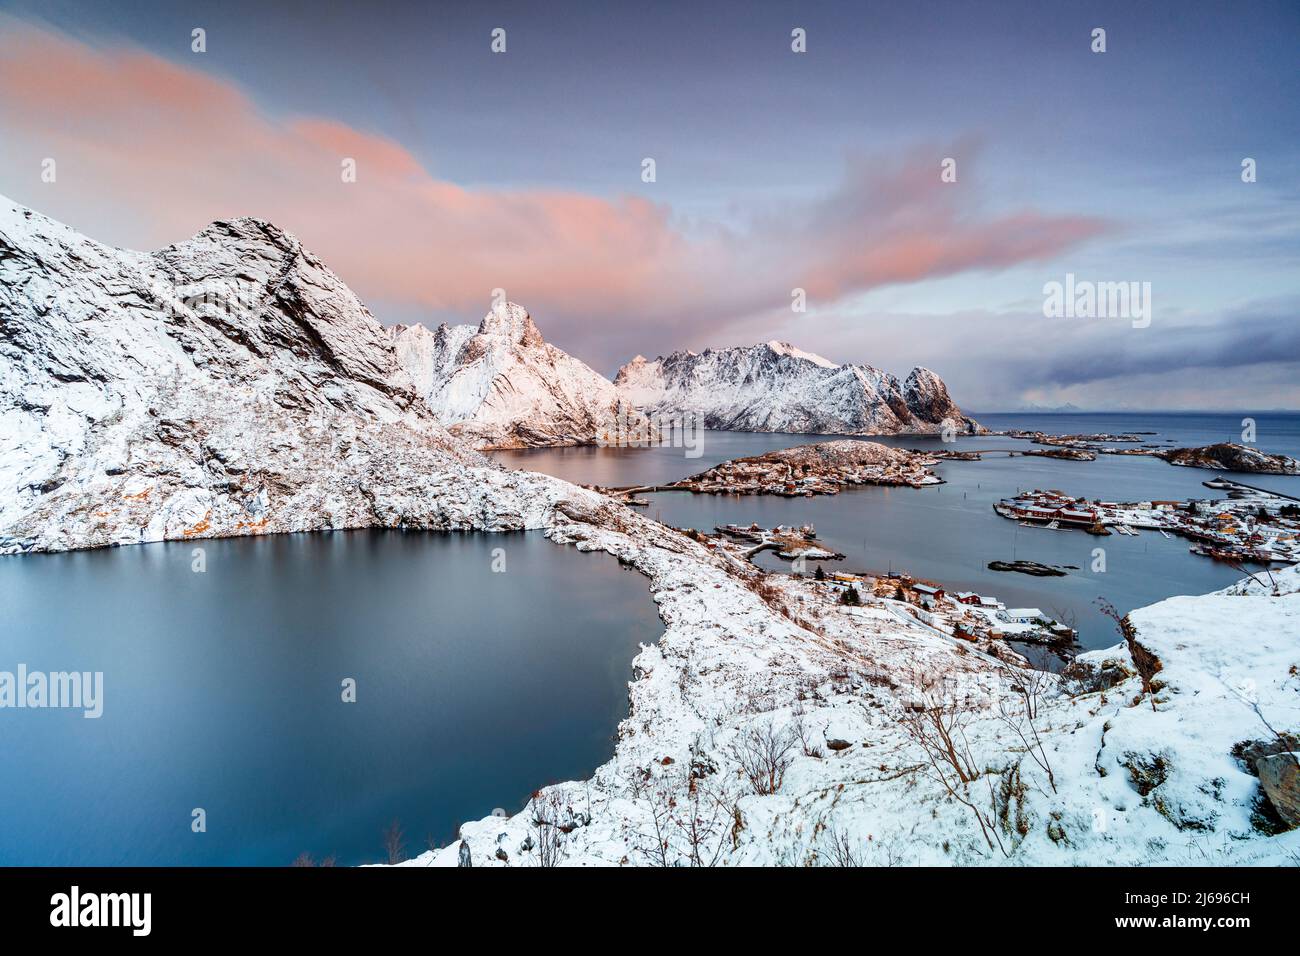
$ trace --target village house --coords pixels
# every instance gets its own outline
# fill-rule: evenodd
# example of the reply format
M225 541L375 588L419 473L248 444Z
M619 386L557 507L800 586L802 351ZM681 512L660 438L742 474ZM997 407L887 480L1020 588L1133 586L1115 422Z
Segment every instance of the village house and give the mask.
M1013 609L1004 609L997 612L997 617L1005 623L1018 624L1029 624L1043 617L1042 611L1037 608L1017 608Z
M928 598L935 601L939 601L943 599L945 595L945 590L941 587L934 587L922 584L916 584L912 587L922 599Z

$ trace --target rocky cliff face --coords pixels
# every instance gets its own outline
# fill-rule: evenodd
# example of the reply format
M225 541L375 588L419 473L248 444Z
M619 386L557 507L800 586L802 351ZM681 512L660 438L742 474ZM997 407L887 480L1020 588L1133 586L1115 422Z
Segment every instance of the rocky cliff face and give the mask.
M503 472L450 437L414 390L389 334L340 280L288 233L257 219L215 223L190 240L149 255L105 247L58 223L0 197L0 552L62 549L247 533L396 525L458 529L539 527L548 501L566 492L539 476Z
M650 361L638 356L620 370L614 382L621 396L640 409L661 416L700 416L706 428L748 431L835 434L867 434L940 433L948 421L958 433L977 433L981 426L965 416L952 401L942 380L928 369L915 368L903 383L887 373L866 365L840 365L785 343L771 342L754 346L695 352L681 351Z
M580 361L545 341L530 315L519 305L504 303L493 308L478 327L442 325L432 332L419 324L395 330L396 353L429 407L453 434L481 448L638 442L650 436L649 424L642 415L622 403L612 383Z

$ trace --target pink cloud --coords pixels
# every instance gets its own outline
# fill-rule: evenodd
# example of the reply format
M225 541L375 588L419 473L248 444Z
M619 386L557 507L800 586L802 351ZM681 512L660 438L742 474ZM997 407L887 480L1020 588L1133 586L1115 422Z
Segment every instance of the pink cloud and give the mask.
M591 334L596 323L605 341L575 350L597 361L617 358L650 324L663 344L678 345L683 331L708 320L743 334L748 317L789 307L789 290L799 285L823 301L876 287L1047 258L1103 231L1098 221L1024 211L991 219L965 211L970 189L940 185L932 153L906 159L883 171L866 163L853 163L843 184L823 201L779 219L758 220L741 232L686 233L675 225L670 208L636 197L606 198L564 191L466 189L433 176L405 147L386 137L321 117L271 118L232 83L132 48L96 47L6 19L0 39L0 119L8 135L0 153L9 168L3 186L13 197L107 242L152 249L189 236L212 220L250 214L272 220L297 234L367 300L477 317L497 286L538 315L546 334L559 342ZM39 183L40 160L48 155L60 163L57 186ZM357 182L343 183L340 163L346 157L356 160Z

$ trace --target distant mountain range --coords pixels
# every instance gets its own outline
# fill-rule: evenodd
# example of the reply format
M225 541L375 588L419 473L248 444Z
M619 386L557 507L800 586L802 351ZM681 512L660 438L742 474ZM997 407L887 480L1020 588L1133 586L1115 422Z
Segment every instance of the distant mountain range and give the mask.
M619 370L614 382L620 396L634 406L654 416L700 415L706 428L748 431L862 435L937 434L948 424L956 433L978 433L982 427L962 413L951 399L941 378L926 368L914 368L905 381L867 365L841 365L783 342L772 341L753 346L676 352L650 361L639 355Z
M613 382L545 340L528 311L513 303L500 303L478 325L440 326L432 331L419 324L393 329L398 358L431 410L453 433L479 448L522 447L641 441L672 422L690 418L706 428L748 431L862 435L937 434L948 424L957 433L978 433L982 429L953 403L941 378L927 369L915 368L904 381L867 365L840 365L781 341L698 353L682 351L650 361L638 356L621 368Z
M1011 409L1004 413L1010 414L1071 414L1086 413L1086 410L1070 403L1057 406L1048 406L1029 404L1016 409Z

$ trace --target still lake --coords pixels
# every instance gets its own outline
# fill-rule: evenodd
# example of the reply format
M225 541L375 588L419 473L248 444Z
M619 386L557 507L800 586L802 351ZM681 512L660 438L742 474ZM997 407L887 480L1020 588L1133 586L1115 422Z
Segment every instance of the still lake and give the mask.
M953 590L972 590L998 597L1010 606L1038 608L1077 627L1084 648L1107 647L1119 640L1114 624L1098 610L1101 599L1123 612L1179 594L1199 594L1229 585L1240 576L1225 565L1188 553L1189 541L1153 533L1099 538L1080 532L1026 528L994 514L992 504L1021 490L1056 488L1072 495L1123 501L1222 497L1201 484L1217 472L1172 466L1158 459L1100 455L1094 463L992 455L979 462L944 461L934 469L947 483L922 489L874 487L851 488L833 496L791 499L771 496L697 495L678 491L649 494L649 515L674 526L709 530L721 524L758 522L762 526L814 524L822 541L848 557L826 567L875 571L899 570L939 582ZM699 457L687 458L683 448L571 448L497 452L495 458L510 466L545 472L573 481L613 487L663 483L702 471L724 460L840 436L710 432L700 435ZM987 428L1039 430L1050 433L1154 432L1142 441L1175 447L1241 440L1243 414L1118 414L974 415ZM1260 449L1300 457L1300 415L1253 414ZM960 439L947 447L938 438L894 437L870 439L906 448L974 450L1036 447L1025 441L989 436ZM988 561L1014 558L1077 567L1058 579L987 570ZM1242 481L1300 496L1300 477L1243 474ZM789 564L766 552L759 562L770 569L789 569ZM1093 572L1095 547L1105 549L1105 572Z
M521 810L533 790L551 782L584 778L611 756L616 725L626 714L631 658L663 632L643 577L604 555L554 545L537 533L491 535L359 531L184 542L0 559L0 670L104 672L103 716L92 720L73 710L0 710L0 865L287 865L303 852L349 864L383 860L382 832L393 819L401 822L410 856L452 840L459 823L502 809ZM206 833L190 831L194 808L206 810ZM191 571L193 547L206 550L206 572ZM356 703L342 702L343 679L356 679ZM505 573L491 570L503 553Z

